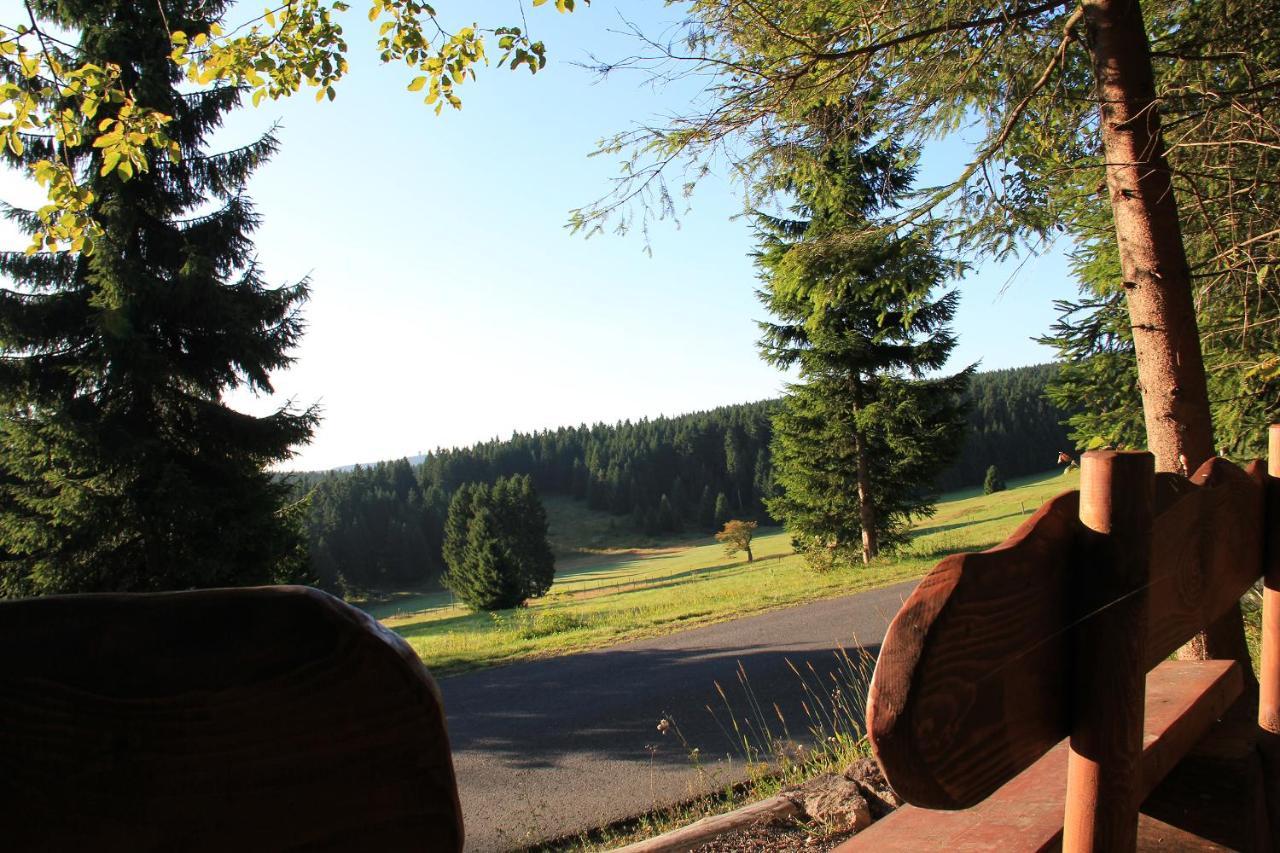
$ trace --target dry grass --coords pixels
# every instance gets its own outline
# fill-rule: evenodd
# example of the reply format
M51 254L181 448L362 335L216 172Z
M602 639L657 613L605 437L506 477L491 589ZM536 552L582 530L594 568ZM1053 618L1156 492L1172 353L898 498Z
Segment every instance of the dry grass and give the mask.
M842 649L836 652L837 667L824 678L811 664L792 668L804 698L805 717L797 731L773 707L761 706L741 665L734 685L715 684L723 705L709 709L737 750L737 759L750 769L747 781L729 785L715 785L714 771L703 765L699 750L690 746L680 733L678 721L667 718L664 736L678 738L688 753L690 762L702 779L712 782L712 794L578 835L539 844L527 850L542 853L583 853L613 849L685 826L704 817L720 814L778 794L820 774L844 771L853 761L870 753L861 725L865 715L865 694L875 661L862 649L850 654ZM818 842L826 836L824 826L801 826L801 833Z

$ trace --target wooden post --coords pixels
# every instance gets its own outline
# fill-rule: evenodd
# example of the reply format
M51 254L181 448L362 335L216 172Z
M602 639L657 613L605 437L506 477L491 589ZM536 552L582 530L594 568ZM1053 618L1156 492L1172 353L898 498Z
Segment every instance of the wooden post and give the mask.
M1263 761L1270 830L1273 839L1280 839L1280 479L1280 438L1280 424L1272 424L1269 429L1268 466L1269 480L1267 484L1265 526L1264 530L1266 562L1264 576L1258 721L1259 725L1259 746Z
M1145 682L1145 644L1154 485L1154 457L1148 452L1093 451L1083 455L1079 518L1089 532L1081 554L1081 571L1075 580L1080 622L1075 661L1076 674L1063 843L1063 851L1133 851L1136 846L1140 784Z

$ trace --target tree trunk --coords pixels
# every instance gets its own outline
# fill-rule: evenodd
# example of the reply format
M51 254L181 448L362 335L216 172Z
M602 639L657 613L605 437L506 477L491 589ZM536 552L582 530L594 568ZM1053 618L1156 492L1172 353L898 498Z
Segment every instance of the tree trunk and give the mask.
M747 558L749 563L753 561L753 556L751 548L748 543L745 547Z
M1149 450L1155 455L1157 471L1193 471L1213 454L1213 435L1189 270L1162 136L1147 34L1138 0L1087 0L1083 7L1096 78L1107 179L1135 345Z
M1213 454L1213 432L1189 270L1161 129L1148 41L1139 0L1085 0L1082 5L1095 74L1107 180L1135 348L1149 450L1155 455L1156 470L1191 474ZM1179 657L1203 659L1209 657L1237 658L1244 647L1242 621L1238 608L1184 647Z
M865 437L857 424L857 417L862 407L861 379L855 375L854 382L854 415L853 436L855 448L857 471L857 488L859 505L863 563L866 564L878 554L878 544L876 532L876 515L874 501L870 487L869 464Z

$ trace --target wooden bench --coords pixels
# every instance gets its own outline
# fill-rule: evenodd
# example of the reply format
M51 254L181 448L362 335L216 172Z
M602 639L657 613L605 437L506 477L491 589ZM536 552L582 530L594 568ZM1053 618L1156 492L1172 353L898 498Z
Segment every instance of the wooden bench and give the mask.
M1258 687L1236 661L1168 661L1183 643L1230 612L1268 566L1265 597L1260 722L1264 758L1280 731L1280 582L1280 427L1271 427L1271 477L1258 461L1243 470L1222 459L1209 460L1192 478L1153 473L1152 457L1145 453L1092 452L1083 458L1081 488L1049 501L1001 545L983 553L948 556L922 581L893 620L882 646L868 696L868 727L872 748L889 782L908 804L838 848L845 853L866 850L1134 850L1139 843L1139 810L1146 798L1243 692L1250 699ZM1223 849L1171 826L1143 819L1144 845L1167 849ZM1258 807L1259 825L1244 833L1258 845L1267 845L1266 808ZM1269 795L1274 792L1275 762L1265 763Z
M406 643L365 614L321 592L299 586L157 594L62 596L0 603L0 845L6 850L182 851L317 850L461 850L463 827L440 697L432 678Z

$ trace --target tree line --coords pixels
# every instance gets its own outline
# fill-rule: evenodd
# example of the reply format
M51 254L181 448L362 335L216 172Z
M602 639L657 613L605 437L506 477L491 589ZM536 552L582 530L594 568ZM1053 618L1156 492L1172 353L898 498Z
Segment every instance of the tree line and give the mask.
M342 590L378 588L438 581L445 571L443 553L450 502L464 484L495 483L500 479L525 475L538 495L576 498L593 510L612 514L638 531L656 534L683 530L712 533L733 517L775 524L764 503L778 493L770 447L779 401L771 400L723 407L687 415L523 433L462 448L436 450L415 463L405 459L339 470L291 475L296 499L307 498L306 529L313 575L324 588ZM1058 451L1071 449L1061 422L1071 413L1046 401L1044 391L1058 369L1050 365L975 373L968 380L965 438L955 463L937 473L937 487L944 490L982 484L987 467L995 463L1006 477L1016 477L1050 469Z

